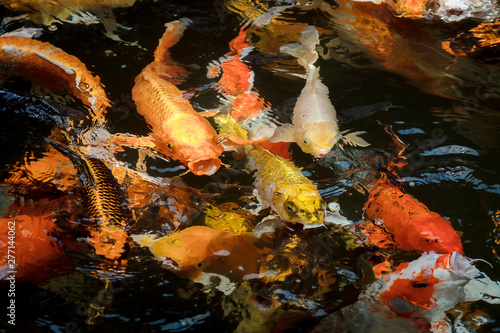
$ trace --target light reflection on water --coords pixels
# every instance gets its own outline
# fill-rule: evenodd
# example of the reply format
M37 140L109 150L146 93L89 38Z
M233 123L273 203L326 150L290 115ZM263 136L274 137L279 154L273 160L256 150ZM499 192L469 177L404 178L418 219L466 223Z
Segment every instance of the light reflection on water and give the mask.
M362 221L367 194L366 187L377 177L376 169L392 152L391 140L384 131L384 125L392 125L402 141L408 145L409 164L401 173L405 189L451 221L453 226L461 232L467 255L487 260L494 266L481 265L480 269L495 280L500 280L497 240L500 236L500 227L492 222L491 215L500 209L500 185L498 164L500 119L497 107L499 93L495 62L461 58L456 61L437 46L439 41L466 29L468 24L449 26L444 23L404 20L389 32L412 42L393 45L390 39L363 46L356 42L362 28L350 34L343 24L353 13L342 14L331 1L315 1L292 8L286 0L281 7L272 7L270 13L281 16L271 21L269 13L261 17L262 28L250 32L256 49L246 57L255 73L255 86L272 106L273 118L289 123L295 100L303 85L303 69L276 49L301 31L305 22L322 28L321 77L330 90L330 97L337 110L341 130L353 129L365 131L371 146L366 149L342 151L335 149L319 161L293 147L293 159L316 184L326 202L339 202L341 213L352 221ZM242 283L235 294L228 296L212 288L204 287L163 268L144 248L132 248L127 267L103 274L100 260L92 254L81 231L75 231L76 248L65 247L71 258L65 265L73 272L40 285L19 285L18 319L28 329L45 328L53 332L83 329L87 310L104 286L103 275L111 279L113 300L109 310L97 324L96 330L173 331L206 331L217 327L223 331L231 331L244 319L253 316L262 322L285 322L310 310L314 317L295 324L304 330L324 314L354 300L362 285L370 281L363 266L367 260L349 260L350 256L370 253L371 249L356 248L342 231L332 228L326 236L310 230L308 242L299 242L290 231L284 235L270 264L293 270L279 282L253 281ZM113 40L103 35L109 26L75 24L56 22L52 28L43 28L43 38L77 56L100 76L113 103L109 113L109 132L147 133L148 127L135 110L130 93L135 76L149 63L165 23L183 16L194 18L194 23L172 50L173 55L193 73L181 87L186 90L197 89L191 100L198 110L215 108L219 102L204 69L207 64L228 52L228 42L235 37L242 22L262 13L274 3L266 2L254 10L224 11L224 4L248 6L245 1L183 2L167 1L162 2L142 1L132 7L113 10L117 21L129 29L115 29L115 33L129 44ZM203 224L200 202L237 202L243 209L256 205L252 192L252 180L231 153L225 153L222 161L230 166L210 177L181 176L177 183L198 192L158 195L138 211L137 232L155 231L165 235L177 226L159 212L172 206L179 223ZM148 174L154 177L169 177L182 175L186 170L179 163L147 158ZM405 61L418 65L405 70L404 62L400 67L369 54L375 49L390 54L392 45ZM488 315L483 331L500 328L495 320L500 314L498 307L479 303L476 308ZM137 153L131 150L116 157L134 169ZM179 211L174 201L183 205L192 198L196 201L191 211ZM23 25L23 21L13 21L3 26L8 32ZM257 309L273 307L274 313L259 318ZM383 32L379 26L367 39L376 37ZM27 88L25 83L14 82L13 87ZM471 321L480 317L467 309ZM9 202L2 198L2 213ZM352 244L349 251L338 244Z

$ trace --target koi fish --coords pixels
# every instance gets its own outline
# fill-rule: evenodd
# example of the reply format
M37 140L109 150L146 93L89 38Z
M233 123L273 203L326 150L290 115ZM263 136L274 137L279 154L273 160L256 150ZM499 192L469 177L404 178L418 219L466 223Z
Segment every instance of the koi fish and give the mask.
M98 76L94 76L79 59L46 42L42 42L25 37L13 36L7 37L0 37L0 76L10 75L8 76L18 75L26 79L37 82L57 92L67 92L79 99L89 108L94 119L97 123L104 124L105 120L106 108L111 106Z
M246 41L246 35L248 28L246 25L241 28L237 37L232 40L229 44L231 51L217 62L212 62L208 67L207 78L213 78L217 75L221 74L219 81L214 85L215 89L223 95L225 99L225 103L230 105L230 115L238 121L242 120L247 117L255 118L261 115L269 106L253 87L254 75L253 71L242 60L254 47Z
M31 13L31 20L49 26L52 22L60 20L70 22L78 21L79 17L86 22L95 23L91 14L87 13L88 10L100 10L104 8L110 9L118 7L129 7L133 5L136 0L101 0L97 1L93 0L60 0L54 1L32 0L5 0L1 4L9 9L14 11Z
M263 99L253 86L254 77L254 73L242 59L253 49L253 45L246 41L248 26L244 25L241 29L237 37L232 40L229 44L231 51L224 57L220 58L218 62L211 63L208 67L207 78L213 78L217 75L222 76L214 86L217 91L223 95L223 102L228 105L230 115L236 120L244 124L246 121L245 127L258 126L253 132L274 132L275 125L267 121L253 120L264 117L270 108L270 104ZM289 144L285 142L272 142L266 139L258 144L289 160L291 159L291 155L289 151ZM252 137L252 139L258 139L262 137Z
M259 248L256 244L257 239L252 234L246 233L235 234L229 231L214 229L204 226L192 226L153 241L146 239L139 241L142 245L147 245L154 256L162 260L164 265L184 276L194 279L200 278L202 272L215 273L228 276L238 281L243 281L247 275L257 273L259 264L262 256L269 252L266 248Z
M112 260L120 259L126 252L130 238L128 233L132 220L132 215L127 206L125 199L117 182L111 172L103 162L98 159L86 156L72 147L70 148L51 140L47 140L53 147L70 158L79 171L78 175L84 188L83 199L84 197L84 213L90 224L90 236L88 240L94 248L96 254ZM72 140L68 133L68 140L72 145Z
M185 21L176 21L166 24L167 28L155 53L156 59L150 64L136 77L134 86L132 90L132 98L136 104L138 113L143 116L152 129L152 138L161 153L179 161L187 166L191 172L197 175L211 175L216 172L221 165L219 157L223 151L223 147L218 141L217 133L206 119L196 112L188 100L183 98L182 92L173 84L166 79L168 67L165 67L161 61L161 55L165 53L160 51L166 46L171 46L172 35L181 35L185 28Z
M247 232L252 232L254 223L252 217L255 217L247 211L238 208L237 204L233 203L228 203L218 206L214 206L206 203L204 211L206 215L205 218L205 224L209 227L216 229L229 231L234 233Z
M455 57L472 57L484 50L497 46L500 42L500 34L499 30L500 24L499 20L494 22L484 22L466 32L460 34L441 43L443 49Z
M314 47L319 44L319 34L314 26L306 26L302 32L299 43L288 44L280 47L280 51L297 57L299 64L306 68L307 76L305 85L298 98L293 111L292 125L279 126L270 141L296 142L304 152L320 157L329 152L338 141L347 143L351 145L364 147L370 145L359 136L362 132L354 132L346 134L340 132L337 121L335 108L330 101L328 88L319 80L319 67L313 66L319 56Z
M284 220L293 223L301 223L307 227L315 227L323 224L325 216L325 204L313 182L303 175L300 168L296 167L293 163L257 145L255 141L247 140L247 135L243 128L232 118L228 115L221 114L214 117L221 133L230 134L235 142L239 136L247 159L246 167L254 173L256 194L262 209L270 207Z
M406 250L433 251L440 253L451 253L455 251L463 255L463 250L460 236L458 232L454 230L450 223L438 214L429 210L425 205L409 194L403 192L396 186L381 178L372 188L368 199L364 206L368 217L377 220L382 220L386 230L392 234L399 247Z
M361 294L357 302L323 319L320 323L312 332L386 332L400 331L405 332L452 332L452 327L445 312L451 309L460 302L475 302L480 300L493 304L500 304L500 283L492 280L472 265L473 261L456 252L445 254L438 254L432 252L423 254L417 260L400 264L394 272L388 274L369 285Z
M8 281L13 271L17 282L23 281L33 283L39 283L62 272L68 259L63 245L57 237L63 232L55 223L57 217L48 208L57 206L59 210L65 205L65 201L69 200L66 196L46 203L38 202L37 204L44 207L43 211L34 209L30 206L23 206L19 207L14 203L9 208L10 213L5 217L0 219L0 245L2 249L0 257L0 280ZM16 206L15 212L12 206Z
M384 3L388 6L399 16L410 18L423 18L438 17L447 22L453 22L472 17L477 18L486 18L491 19L495 12L498 12L498 8L495 4L488 0L440 0L436 1L418 0L400 0L396 1L390 0L353 0L357 2L372 2L376 4L380 4Z

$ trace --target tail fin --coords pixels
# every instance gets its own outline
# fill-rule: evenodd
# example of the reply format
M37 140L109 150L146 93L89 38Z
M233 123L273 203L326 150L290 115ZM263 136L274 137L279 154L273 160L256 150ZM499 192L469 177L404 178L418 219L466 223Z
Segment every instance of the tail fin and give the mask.
M314 64L318 59L318 54L315 49L319 42L319 36L318 32L314 26L306 26L303 30L300 39L300 43L293 43L285 45L280 47L280 52L287 53L297 58L300 65L301 65L308 70L308 75L314 75L310 69L314 68Z

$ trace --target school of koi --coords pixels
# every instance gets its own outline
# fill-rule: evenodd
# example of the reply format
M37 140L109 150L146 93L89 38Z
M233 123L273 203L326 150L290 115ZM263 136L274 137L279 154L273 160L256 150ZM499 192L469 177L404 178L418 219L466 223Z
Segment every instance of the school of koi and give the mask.
M49 286L59 278L73 274L68 262L73 252L87 256L99 264L90 273L106 285L87 311L85 324L91 326L106 320L112 306L102 295L136 257L137 250L156 260L163 268L207 288L215 288L242 308L234 332L273 332L291 330L317 332L448 332L467 329L460 320L451 320L449 313L461 306L471 309L476 301L500 305L500 286L474 266L478 259L467 258L460 234L448 220L405 191L405 183L398 173L411 162L405 152L407 147L388 125L383 126L392 150L380 153L360 191L367 194L363 221L354 223L344 218L321 195L317 185L296 163L294 151L309 155L311 163L323 163L335 153L349 158L371 146L369 134L355 129L342 130L328 87L323 83L319 63L322 35L330 35L322 26L276 19L284 9L305 6L289 0L273 7L269 3L221 0L229 10L244 17L245 22L236 28L226 54L204 64L212 93L217 94L218 108L201 112L189 100L194 93L180 90L191 70L175 61L173 52L194 22L187 17L166 22L151 62L136 75L131 94L136 114L148 124L148 134L111 133L113 119L107 115L112 103L100 78L75 56L37 36L41 29L22 28L0 35L0 76L5 86L0 89L1 111L4 117L17 117L26 124L26 136L35 138L39 156L31 151L29 140L23 147L30 151L4 165L1 189L8 205L0 221L0 249L8 248L10 223L16 223L16 261L0 252L0 277L4 282L14 269L19 282ZM500 43L497 3L472 1L457 9L451 1L338 1L335 7L321 1L318 6L341 22L355 27L349 32L356 38L377 35L377 43L364 41L366 50L389 71L398 71L403 58L410 61L418 56L409 44L388 42L390 25L407 37L411 20L439 18L448 23L470 16L484 21L468 32L442 42L442 52L455 58L473 56ZM282 29L289 30L284 39L267 41L284 60L296 67L303 84L290 115L291 123L281 123L273 114L273 107L254 87L255 74L244 57L264 46L252 44L251 36L268 33ZM135 2L68 5L61 11L41 7L38 1L6 1L2 6L28 15L21 19L44 25L88 15L99 22L99 15L118 6L131 7ZM242 197L220 200L219 192L191 187L182 178L215 177L226 170L244 171L253 182L243 185L226 183L217 185L225 191L251 186L252 190ZM431 69L408 69L408 79L427 93L449 97L450 92ZM68 105L10 88L19 77L38 89L76 98ZM151 176L151 161L175 162L176 176ZM117 43L126 43L109 30L119 25L110 22L107 16L105 34ZM118 155L133 150L137 155L133 163L120 161ZM362 267L355 273L342 269L354 263ZM287 300L287 292L297 295L293 303ZM461 40L478 40L473 48ZM318 255L318 246L328 253L324 256ZM153 206L156 218L148 221ZM491 218L498 225L498 213ZM328 257L336 251L336 260Z

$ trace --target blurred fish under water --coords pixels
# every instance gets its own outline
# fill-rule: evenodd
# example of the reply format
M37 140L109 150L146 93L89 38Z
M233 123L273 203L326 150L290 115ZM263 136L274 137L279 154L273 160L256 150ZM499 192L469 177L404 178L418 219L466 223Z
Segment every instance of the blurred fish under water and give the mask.
M180 1L1 1L0 50L0 148L0 290L7 296L0 331L84 331L359 332L493 332L500 329L499 238L500 184L497 163L500 139L498 56L498 2L485 0L393 1L358 0L268 1L246 0Z

